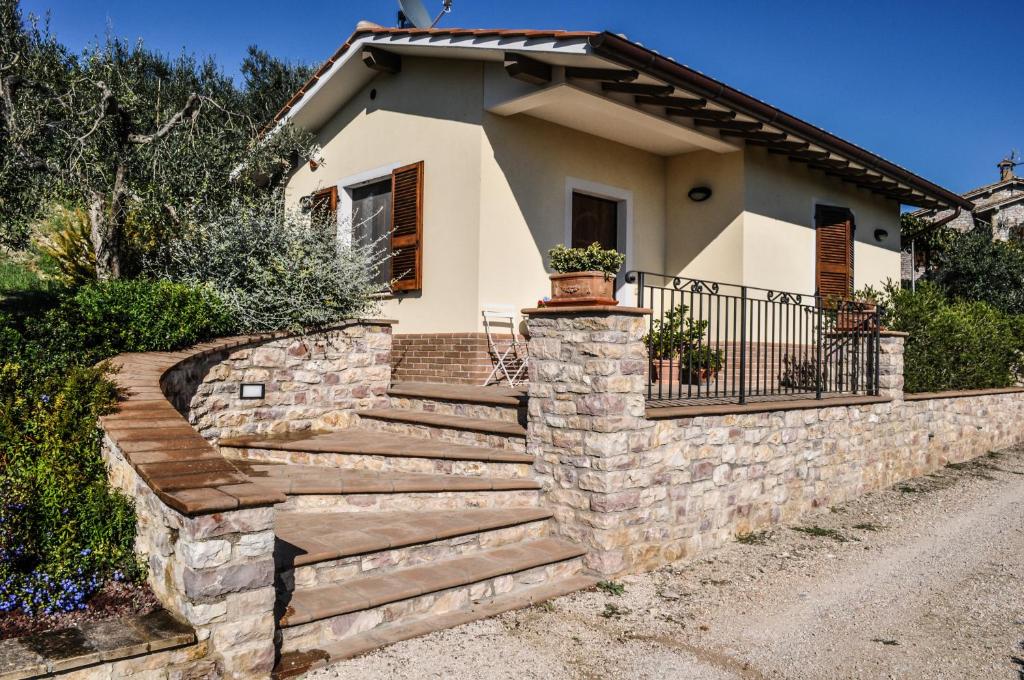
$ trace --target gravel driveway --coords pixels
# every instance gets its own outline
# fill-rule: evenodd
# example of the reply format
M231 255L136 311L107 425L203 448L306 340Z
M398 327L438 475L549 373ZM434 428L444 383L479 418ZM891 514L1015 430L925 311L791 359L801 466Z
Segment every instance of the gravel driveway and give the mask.
M677 563L652 573L622 579L622 595L599 590L571 595L544 605L405 642L311 675L316 678L387 679L407 678L512 679L612 678L749 679L776 678L975 678L1024 680L1024 453L1024 449L991 454L805 518L795 526L753 536L695 560Z

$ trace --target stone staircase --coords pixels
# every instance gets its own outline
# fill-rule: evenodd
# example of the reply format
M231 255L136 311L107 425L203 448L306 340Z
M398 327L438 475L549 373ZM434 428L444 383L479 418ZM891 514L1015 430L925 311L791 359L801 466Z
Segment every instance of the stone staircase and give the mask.
M277 506L275 554L279 661L274 675L285 678L395 642L525 606L593 585L596 580L583 572L583 548L554 535L552 513L540 504L540 484L532 478L532 457L525 454L525 396L517 390L447 385L399 384L390 389L391 407L360 412L359 426L341 431L221 440L221 451L252 479L286 494L287 501Z

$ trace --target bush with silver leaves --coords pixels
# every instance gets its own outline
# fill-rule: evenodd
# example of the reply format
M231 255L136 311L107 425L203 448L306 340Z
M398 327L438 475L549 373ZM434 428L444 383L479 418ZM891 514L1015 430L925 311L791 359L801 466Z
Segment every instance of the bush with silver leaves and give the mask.
M338 233L348 233L347 225L336 226L312 218L308 212L286 208L280 194L275 194L263 199L240 201L169 243L159 263L151 264L151 270L159 276L193 284L204 284L212 289L238 322L242 331L297 330L324 326L343 319L370 316L378 311L381 288L377 275L387 258L385 237L369 244L354 244L338 238Z

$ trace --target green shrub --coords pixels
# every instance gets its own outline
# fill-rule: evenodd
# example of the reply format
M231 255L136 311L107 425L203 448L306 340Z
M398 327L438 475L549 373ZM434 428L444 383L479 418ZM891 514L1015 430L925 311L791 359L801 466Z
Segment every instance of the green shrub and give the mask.
M932 258L932 268L926 276L941 287L949 298L982 301L1008 314L1024 314L1024 246L1019 242L993 240L991 228L981 227L965 233L956 232L949 236L948 241Z
M46 313L26 322L27 332L52 360L76 362L87 365L122 352L164 351L184 347L209 338L231 333L236 328L232 318L217 296L209 289L164 281L135 280L94 283L79 288Z
M389 234L372 243L351 243L338 241L339 227L284 208L283 197L272 195L265 199L237 202L223 213L169 243L159 262L151 263L150 268L160 277L192 284L205 284L213 290L243 330L253 332L284 329L299 330L375 313L383 286L378 280L380 269L390 256L384 247Z
M625 260L625 255L613 249L603 249L599 243L595 242L584 248L569 248L564 245L557 245L548 252L550 265L557 273L567 273L591 271L600 271L609 276L617 275Z
M933 284L925 282L918 285L916 292L900 289L893 285L887 286L883 301L883 323L890 329L909 333L905 349L905 391L912 392L1008 387L1016 381L1024 345L1021 318L1005 314L987 303L979 301L948 300L942 290Z
M13 610L53 612L78 609L107 578L135 578L143 573L133 554L135 522L130 500L108 487L97 419L113 407L117 391L96 362L123 351L173 350L234 330L217 297L206 289L165 282L115 281L88 285L65 295L47 309L26 318L0 314L0 613Z

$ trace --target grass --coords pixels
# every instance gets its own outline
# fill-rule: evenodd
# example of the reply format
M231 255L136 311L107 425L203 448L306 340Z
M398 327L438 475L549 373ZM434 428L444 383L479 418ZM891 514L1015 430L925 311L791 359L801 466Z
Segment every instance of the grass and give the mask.
M601 616L608 619L615 618L620 618L625 614L629 613L629 609L621 607L611 603L607 603L605 606Z
M0 293L14 293L41 290L48 288L47 282L41 279L38 273L24 263L19 261L8 255L0 253Z
M855 540L846 536L836 529L825 528L816 525L812 526L794 527L793 530L815 537L828 538L841 543Z
M885 528L885 526L869 522L854 524L852 528L860 530L867 531L875 532L880 531Z
M744 534L736 535L736 542L747 545L765 545L774 536L774 532L767 530L763 530L761 531L751 532Z
M596 585L597 588L608 595L620 596L624 594L625 590L625 586L623 584L613 581L599 581Z

